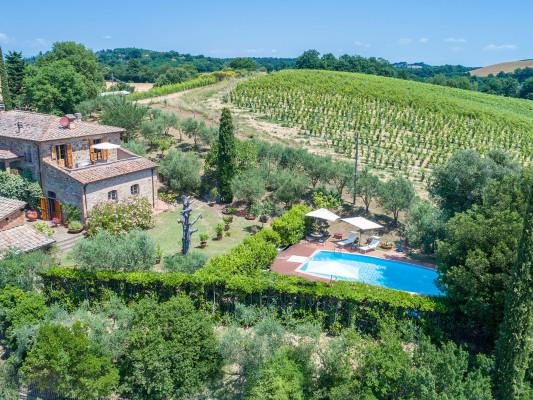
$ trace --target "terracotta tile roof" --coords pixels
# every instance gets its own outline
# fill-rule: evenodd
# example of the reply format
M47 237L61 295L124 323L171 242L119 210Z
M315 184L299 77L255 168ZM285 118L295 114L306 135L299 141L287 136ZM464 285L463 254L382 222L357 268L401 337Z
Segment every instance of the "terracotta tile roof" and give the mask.
M22 209L26 206L26 202L15 199L8 198L0 196L0 219L2 219L8 216L14 212Z
M92 166L75 170L63 171L76 180L83 184L90 183L128 174L131 173L157 167L157 165L151 161L142 157L131 158Z
M0 148L0 160L11 160L16 159L22 157L7 149L4 149Z
M50 245L56 241L39 232L30 225L23 225L0 232L0 253L5 251L11 248L15 248L21 251L26 252L38 249Z
M78 121L73 122L70 128L62 128L59 123L60 117L58 116L25 111L13 110L11 111L0 112L0 137L5 137L36 141L45 141L67 139L88 136L124 132L123 128ZM19 122L22 124L20 129L16 126Z

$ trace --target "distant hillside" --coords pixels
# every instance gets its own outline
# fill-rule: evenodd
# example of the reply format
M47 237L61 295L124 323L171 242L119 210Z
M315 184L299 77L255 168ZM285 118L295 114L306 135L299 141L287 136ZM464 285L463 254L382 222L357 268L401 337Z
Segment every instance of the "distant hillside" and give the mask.
M351 158L354 154L354 131L359 133L363 144L361 158L365 164L395 173L399 171L425 179L427 170L446 161L451 154L460 149L475 149L483 153L493 149L504 149L523 164L530 164L533 158L533 102L398 79L353 73L304 70L285 70L239 83L231 92L230 101L237 106L263 116L283 126L299 128L301 134L315 141L322 141L325 147Z
M480 77L485 77L491 74L495 75L500 72L511 73L520 68L533 68L533 59L528 59L530 60L526 60L507 62L501 63L488 66L477 69L470 71L470 74Z

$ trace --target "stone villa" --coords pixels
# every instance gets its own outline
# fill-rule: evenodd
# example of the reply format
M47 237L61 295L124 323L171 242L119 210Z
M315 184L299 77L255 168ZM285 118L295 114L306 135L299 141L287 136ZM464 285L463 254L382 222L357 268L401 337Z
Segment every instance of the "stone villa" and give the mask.
M41 200L41 217L45 219L60 218L62 205L66 203L78 207L81 211L84 221L94 205L100 202L122 200L132 196L144 196L154 207L157 197L157 165L149 160L134 154L118 146L125 129L82 121L79 114L62 117L18 110L0 112L0 168L13 171L29 170L36 181L40 183L44 196ZM106 142L111 144L108 149L95 149L94 146Z

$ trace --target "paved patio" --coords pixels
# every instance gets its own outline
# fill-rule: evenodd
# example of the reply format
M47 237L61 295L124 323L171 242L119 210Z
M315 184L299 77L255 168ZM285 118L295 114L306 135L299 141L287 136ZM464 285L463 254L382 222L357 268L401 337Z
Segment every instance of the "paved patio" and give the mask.
M292 275L304 278L308 280L329 282L330 279L318 277L296 271L300 265L304 264L303 258L308 259L315 251L324 250L357 254L364 254L350 248L338 248L334 242L330 241L319 243L304 241L301 242L288 248L280 253L274 261L270 269L271 271L287 275ZM389 250L378 249L366 253L363 255L385 259L407 262L416 265L428 268L435 269L435 265L430 263L414 260L408 257L405 253L394 250Z

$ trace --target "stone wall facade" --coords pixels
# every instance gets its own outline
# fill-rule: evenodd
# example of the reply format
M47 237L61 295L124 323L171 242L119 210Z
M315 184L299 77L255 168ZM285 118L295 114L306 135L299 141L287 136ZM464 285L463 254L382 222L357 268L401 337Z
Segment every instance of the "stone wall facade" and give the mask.
M56 199L63 203L67 203L77 207L81 210L83 210L83 185L74 179L58 167L51 166L43 163L43 170L42 177L43 175L42 189L45 197L50 197L50 192L54 193Z
M138 195L146 198L153 207L155 206L157 181L157 172L149 169L92 183L88 184L85 191L86 204L88 212L97 204L101 202L108 201L109 192L116 189L118 202L126 199L132 196L131 189L133 185L138 185L139 191Z
M4 137L0 137L0 148L6 148L20 156L24 156L24 160L11 162L10 168L19 168L25 170L29 170L32 174L33 179L39 181L39 159L38 146L35 142L19 139L13 139Z
M47 142L40 143L41 157L48 160L51 160L52 151L52 147L56 145L67 144L72 144L73 162L74 166L81 163L90 162L89 140L100 139L111 143L120 145L120 133L112 133L114 134L102 135L98 135L59 141ZM108 150L108 161L117 161L117 149L112 150Z

